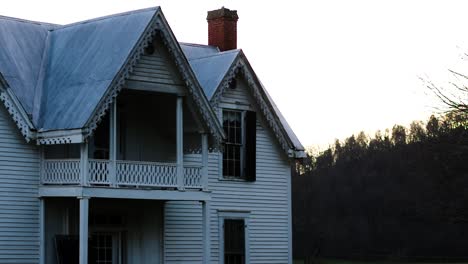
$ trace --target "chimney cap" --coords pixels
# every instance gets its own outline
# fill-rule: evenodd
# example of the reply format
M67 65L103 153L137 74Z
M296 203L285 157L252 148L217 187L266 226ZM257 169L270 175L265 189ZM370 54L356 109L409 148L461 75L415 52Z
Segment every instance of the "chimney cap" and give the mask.
M212 20L220 18L225 18L234 20L238 20L237 10L231 10L223 6L219 9L210 11L208 11L207 20Z

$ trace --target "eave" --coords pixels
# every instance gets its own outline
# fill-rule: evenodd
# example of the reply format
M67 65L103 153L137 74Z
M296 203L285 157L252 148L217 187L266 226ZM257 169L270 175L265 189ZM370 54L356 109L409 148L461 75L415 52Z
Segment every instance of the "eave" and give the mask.
M29 142L35 138L35 128L21 104L9 87L8 83L0 72L0 101L2 101L6 109L9 113L12 119L17 126L27 142Z
M229 87L231 82L235 79L238 74L241 73L245 79L252 95L258 105L260 110L266 119L269 126L286 155L290 158L302 158L307 157L303 148L297 148L284 127L261 83L253 70L253 69L241 49L237 56L233 61L228 71L216 90L211 99L211 103L213 106L217 106L225 90Z

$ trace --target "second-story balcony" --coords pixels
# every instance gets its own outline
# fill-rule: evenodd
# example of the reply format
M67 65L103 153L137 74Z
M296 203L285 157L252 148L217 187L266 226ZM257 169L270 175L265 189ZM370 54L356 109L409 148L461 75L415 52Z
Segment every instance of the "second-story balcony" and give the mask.
M46 186L70 186L124 188L143 188L189 190L207 190L207 173L208 137L206 133L201 133L200 127L192 117L189 109L183 107L184 103L182 96L167 94L132 91L125 91L117 104L113 104L108 114L101 122L91 138L82 144L68 144L50 146L44 149L44 153L41 164L41 185ZM197 154L184 154L184 150L196 150ZM193 157L184 163L186 155Z
M204 178L202 166L188 165L184 165L182 174L178 175L177 164L175 163L149 162L121 160L115 161L115 168L113 170L114 163L108 160L91 159L87 161L87 164L82 164L80 159L45 159L43 163L42 177L41 180L43 185L71 185L94 186L125 187L173 188L182 189L202 189L207 182Z

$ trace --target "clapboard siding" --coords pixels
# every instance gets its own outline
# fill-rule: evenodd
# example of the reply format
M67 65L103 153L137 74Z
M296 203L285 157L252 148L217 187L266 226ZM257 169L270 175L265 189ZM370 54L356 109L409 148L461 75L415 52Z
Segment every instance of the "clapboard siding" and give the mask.
M289 246L288 209L288 202L287 177L290 177L289 164L284 158L274 139L268 131L263 128L261 122L257 122L257 179L255 183L224 181L219 179L219 163L220 155L210 155L210 177L209 188L213 191L211 204L212 214L211 224L212 228L211 240L213 249L212 254L212 261L218 264L219 240L217 210L244 210L250 212L249 229L250 263L288 263Z
M210 220L211 226L211 263L219 263L219 224L218 211L241 210L250 212L249 225L250 263L289 263L290 247L289 189L290 165L262 117L257 114L256 167L256 182L245 182L220 180L221 169L220 165L222 156L218 153L209 153L209 189L212 193ZM198 203L178 202L167 202L166 207L166 262L171 263L200 263L202 255L201 241L202 237L201 216L201 207ZM255 110L256 106L249 93L244 80L238 79L236 89L229 89L224 92L221 101L220 107L247 110ZM184 155L184 161L192 163L200 162L201 158L199 154ZM167 244L168 241L181 240L181 244Z
M134 68L132 73L128 79L133 81L137 81L165 85L173 85L177 86L184 85L184 83L167 50L161 43L163 42L156 39L153 44L154 48L154 54L143 54Z
M39 206L38 197L39 175L39 156L36 148L31 144L27 144L9 115L2 104L0 107L0 263L20 263L24 264L33 263L38 263L39 257Z
M217 249L212 251L212 261L219 264L219 245L218 210L242 210L250 212L249 223L249 247L250 263L289 263L289 197L288 182L290 175L289 163L265 122L263 116L257 113L256 162L256 182L239 182L219 180L221 171L220 163L221 155L210 155L210 177L209 188L213 191L211 207L212 211L211 225L212 229L211 240L212 248ZM220 105L222 108L226 108L258 111L247 85L243 79L238 78L236 89L227 89L223 94Z
M202 246L202 225L201 204L198 202L176 201L169 201L165 203L164 226L164 252L165 263L201 263L203 257Z

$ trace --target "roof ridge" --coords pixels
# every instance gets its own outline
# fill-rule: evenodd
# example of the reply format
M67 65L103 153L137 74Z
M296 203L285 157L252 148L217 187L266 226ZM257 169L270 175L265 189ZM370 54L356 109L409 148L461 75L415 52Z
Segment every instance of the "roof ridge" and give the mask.
M159 6L156 6L152 7L140 9L129 11L118 13L103 16L80 21L71 23L69 24L62 25L58 27L53 29L53 31L63 29L74 26L79 25L85 24L107 19L116 17L121 16L125 16L137 13L139 13L153 10L156 11L160 9L160 7Z
M197 57L189 60L189 61L193 61L202 59L206 59L212 57L223 55L224 55L237 52L241 52L243 50L241 49L235 49L233 50L225 51L213 54L207 55L208 56Z
M179 42L180 45L192 46L199 47L209 47L216 48L220 49L217 46L205 44L191 43L183 42Z
M30 20L14 17L7 16L1 15L0 14L0 19L10 20L12 21L21 22L23 23L34 24L42 26L61 26L60 24L56 24L47 22L36 21L34 20Z

